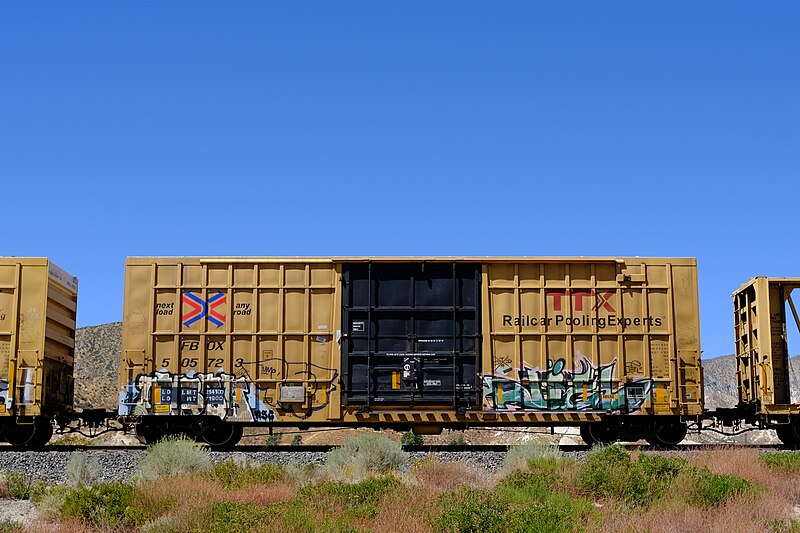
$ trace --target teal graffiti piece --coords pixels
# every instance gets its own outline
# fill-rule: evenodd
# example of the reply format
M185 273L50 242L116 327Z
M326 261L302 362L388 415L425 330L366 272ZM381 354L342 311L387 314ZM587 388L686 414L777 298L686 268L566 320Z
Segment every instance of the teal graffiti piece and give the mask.
M502 410L545 409L546 405L539 391L530 389L522 386L519 382L500 376L489 376L484 378L483 386L484 399L488 408Z
M606 365L601 365L597 370L597 372L601 381L605 381L612 382L616 365L616 360Z
M653 379L645 378L627 383L614 382L616 361L594 367L588 359L580 359L578 368L573 371L566 370L566 363L564 359L553 361L548 361L548 371L542 372L538 369L526 368L518 374L526 376L535 375L538 379L526 380L524 387L520 382L503 375L485 375L483 381L483 389L485 405L488 409L505 410L534 410L555 411L578 410L612 410L628 413L639 411L648 399L652 399L653 387Z
M580 362L581 367L580 371L573 373L573 381L590 381L594 379L594 369L587 360L583 359Z

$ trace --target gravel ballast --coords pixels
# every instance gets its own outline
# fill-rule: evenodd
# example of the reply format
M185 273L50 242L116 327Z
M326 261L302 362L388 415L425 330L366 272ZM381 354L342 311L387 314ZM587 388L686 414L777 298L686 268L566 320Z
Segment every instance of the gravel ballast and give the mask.
M13 471L21 473L30 479L59 484L64 483L66 478L65 469L70 456L77 453L84 453L89 457L96 458L102 467L102 481L126 481L131 479L136 472L139 463L147 452L143 450L104 450L92 451L83 452L67 451L26 452L14 451L0 451L0 472ZM329 452L300 452L210 452L211 457L214 462L229 460L287 465L292 464L323 464ZM442 462L463 462L485 471L490 476L502 467L505 452L460 452L410 452L406 468L410 467L414 461L421 460L430 455L436 456ZM564 455L580 459L586 452L564 452Z

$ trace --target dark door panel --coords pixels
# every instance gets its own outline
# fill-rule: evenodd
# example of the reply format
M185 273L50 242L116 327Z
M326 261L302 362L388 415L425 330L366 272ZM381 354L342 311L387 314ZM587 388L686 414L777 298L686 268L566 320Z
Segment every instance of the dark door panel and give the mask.
M480 392L478 375L480 351L480 284L481 268L479 264L410 262L404 263L368 263L345 264L344 271L343 317L344 337L342 344L344 395L346 405L452 405L456 407L479 406Z

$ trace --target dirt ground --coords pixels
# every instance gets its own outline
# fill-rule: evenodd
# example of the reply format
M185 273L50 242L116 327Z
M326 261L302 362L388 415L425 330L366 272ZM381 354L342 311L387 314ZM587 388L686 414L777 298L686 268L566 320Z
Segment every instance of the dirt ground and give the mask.
M0 499L0 524L14 522L23 525L27 525L32 523L40 518L36 508L32 502L28 500Z

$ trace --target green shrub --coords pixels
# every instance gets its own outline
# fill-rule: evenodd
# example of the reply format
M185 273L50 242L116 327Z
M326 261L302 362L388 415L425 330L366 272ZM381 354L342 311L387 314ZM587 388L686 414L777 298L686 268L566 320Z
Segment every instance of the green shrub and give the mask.
M530 459L529 470L517 470L501 481L496 490L499 496L512 504L525 504L535 501L542 501L549 495L557 491L562 478L559 469L559 463L555 460L548 460L543 459Z
M30 477L15 471L8 471L5 476L6 491L10 498L17 499L38 500L45 493L45 484L42 482L36 482Z
M26 530L21 524L15 521L11 520L2 520L0 523L0 533L22 533Z
M563 468L568 461L558 459L553 456L528 457L527 470L516 470L500 482L494 493L507 508L503 519L503 531L516 532L557 532L584 531L587 522L594 513L592 503L584 499L575 499L561 490L565 483Z
M38 511L41 516L52 521L56 521L60 513L60 509L64 503L67 497L73 490L65 485L54 485L47 488L37 504Z
M591 450L584 462L580 464L579 477L579 488L582 494L594 497L617 499L634 506L648 506L666 496L672 486L683 490L674 491L679 495L686 492L686 504L710 507L717 505L733 497L757 488L754 484L746 480L735 476L713 473L706 469L701 470L689 466L686 460L678 457L664 457L656 455L641 454L635 462L631 460L630 455L617 445Z
M453 446L465 446L467 443L464 437L463 433L457 433L448 443L448 445Z
M297 499L274 508L279 515L278 519L272 516L270 523L275 530L282 530L274 527L280 522L283 531L289 531L297 533L362 533L359 529L352 524L346 517L327 517L319 518L309 512L307 503Z
M792 518L785 520L775 518L767 524L769 529L773 533L796 533L800 532L800 521Z
M149 447L146 455L140 464L136 479L141 481L146 480L152 480L164 477L181 475L202 472L210 468L212 463L209 451L205 448L198 445L192 440L181 436L173 436L164 439Z
M285 504L275 505L264 507L250 503L217 502L212 505L208 514L208 518L200 531L211 533L236 533L272 530L279 530L308 533L359 533L360 530L343 518L324 517L320 520L310 512L306 503L299 500L294 500Z
M759 457L760 461L764 463L770 469L778 472L793 473L800 472L800 452L794 451L796 452L787 452L763 454Z
M69 458L65 467L66 481L67 485L73 487L81 487L93 485L99 482L102 476L102 468L97 458L88 456L82 452L74 452Z
M645 489L646 481L641 468L631 461L630 455L618 445L595 448L589 452L585 460L580 464L578 481L581 493L598 498L615 498L634 504L638 504L644 500L642 493Z
M152 519L141 526L140 533L172 533L203 532L207 530L208 519L205 512L198 513L193 510L186 510L180 509L175 512Z
M589 452L585 461L579 466L579 488L582 493L593 497L617 499L634 506L648 506L662 497L678 474L688 469L688 464L684 459L677 457L664 457L656 455L640 454L637 461L632 461L629 454L618 445L597 448Z
M275 433L268 436L265 441L265 445L268 446L278 446L283 438L283 434L281 433Z
M353 484L327 481L311 486L302 487L298 493L298 500L309 504L318 503L321 508L340 509L345 510L350 514L359 517L373 518L377 516L379 502L386 496L401 486L400 480L392 476L382 476L367 479Z
M652 480L671 480L688 467L688 462L684 459L680 457L666 457L657 455L641 454L637 460L645 476Z
M507 512L503 520L504 526L503 531L518 533L567 533L585 531L587 524L595 513L592 503L584 499L574 499L566 494L547 494L542 501L533 504L516 506Z
M375 433L350 437L340 446L329 453L324 468L324 473L333 479L344 480L357 480L376 475L382 475L393 471L405 464L409 455L403 451L401 445L393 441L384 435Z
M410 431L402 433L401 441L402 445L409 446L419 446L424 444L424 436L416 434Z
M313 514L308 512L308 504L299 497L282 506L282 522L285 530L295 532L314 533L318 530L319 522Z
M267 508L250 503L217 502L212 505L210 512L210 519L208 524L204 526L203 531L210 533L240 533L246 531L255 531L259 521L269 518L271 511Z
M286 476L286 471L282 466L268 463L262 464L255 464L248 462L240 463L229 460L230 461L219 462L215 464L204 474L206 478L219 482L225 489L236 489L258 484L264 484L276 481L282 479Z
M469 487L463 487L454 492L443 493L437 500L437 507L439 511L433 520L436 530L440 531L464 533L493 533L505 532L507 529L504 523L504 516L507 506L496 494L479 490Z
M742 478L730 475L713 473L705 469L691 469L688 477L691 484L690 497L692 503L707 507L712 507L720 504L733 497L755 490L757 486L751 482Z
M144 521L144 516L132 506L134 494L134 486L116 482L114 483L104 483L91 487L75 489L68 493L59 511L62 517L75 517L96 527L115 528L119 526L132 526Z
M291 445L294 446L298 446L302 444L302 436L298 434L293 437Z
M543 443L533 442L524 444L511 446L505 456L503 463L503 470L508 471L520 468L526 465L530 459L549 458L556 459L561 456L560 452L557 447Z
M73 434L67 434L56 440L51 441L49 444L53 446L85 446L92 445L93 441L85 436Z

